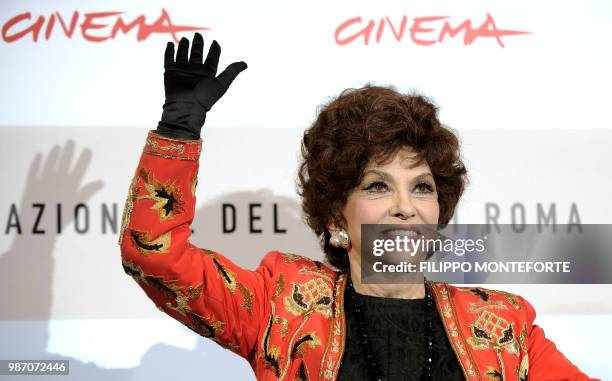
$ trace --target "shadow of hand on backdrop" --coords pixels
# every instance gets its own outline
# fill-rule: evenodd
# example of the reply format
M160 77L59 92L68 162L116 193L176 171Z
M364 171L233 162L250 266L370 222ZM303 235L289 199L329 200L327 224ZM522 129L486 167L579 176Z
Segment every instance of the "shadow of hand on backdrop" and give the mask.
M90 149L84 149L72 167L75 151L75 141L68 141L62 149L59 145L54 146L43 161L43 154L37 154L31 164L27 174L25 188L17 211L20 233L17 225L8 231L15 236L8 251L0 255L0 296L3 306L0 310L0 359L53 359L70 361L70 373L80 379L97 380L130 380L130 371L99 368L95 363L86 363L74 358L50 353L46 350L49 338L49 320L51 316L51 310L54 267L54 251L58 236L58 230L63 231L73 222L74 217L73 213L63 213L60 223L56 223L56 202L65 205L74 205L88 200L103 187L103 182L99 180L82 185L87 168L91 162L92 154ZM35 203L44 205L43 214L37 229L34 228L40 209L31 205ZM60 379L65 380L67 376L48 376L44 379ZM26 378L38 376L21 376ZM53 219L45 218L51 215Z

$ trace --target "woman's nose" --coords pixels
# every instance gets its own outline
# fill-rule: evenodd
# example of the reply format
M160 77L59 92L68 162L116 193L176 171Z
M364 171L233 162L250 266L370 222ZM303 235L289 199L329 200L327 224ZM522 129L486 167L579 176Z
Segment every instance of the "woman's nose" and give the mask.
M394 197L393 203L389 211L390 216L399 218L405 220L415 216L416 214L416 210L414 205L409 195L403 195L399 194Z

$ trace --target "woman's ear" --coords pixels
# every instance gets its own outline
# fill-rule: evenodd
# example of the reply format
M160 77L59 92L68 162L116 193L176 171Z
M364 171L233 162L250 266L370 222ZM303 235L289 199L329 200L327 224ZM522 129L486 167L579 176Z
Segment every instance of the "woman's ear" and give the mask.
M335 231L342 230L342 229L346 230L343 215L339 216L337 216L334 214L332 218L330 218L331 221L325 225L329 233L331 234ZM337 219L340 218L339 220Z
M329 223L331 224L326 225L326 227L328 231L330 234L334 231L337 230L336 225L333 223Z
M335 231L336 232L342 231L346 232L346 229L339 225L334 224L336 223L331 223L327 225L326 226L326 227L330 235L333 235Z

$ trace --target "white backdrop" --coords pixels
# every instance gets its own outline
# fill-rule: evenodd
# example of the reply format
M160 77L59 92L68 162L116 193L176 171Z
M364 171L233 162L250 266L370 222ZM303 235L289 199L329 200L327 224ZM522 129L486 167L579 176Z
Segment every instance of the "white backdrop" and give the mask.
M0 4L2 89L0 93L0 158L3 162L0 255L0 359L70 358L72 379L194 379L216 379L223 369L231 369L231 379L252 379L247 362L186 330L159 312L121 268L116 229L126 192L148 129L155 129L163 101L163 51L172 34L153 32L180 26L201 27L207 45L216 38L222 46L221 67L241 59L250 65L206 119L194 242L221 251L244 266L254 267L267 250L282 249L321 259L315 238L300 220L300 208L294 185L301 132L314 120L318 106L347 87L358 87L368 82L394 85L401 91L419 90L438 103L442 122L459 131L471 182L455 216L459 223L482 223L487 202L500 207L500 222L510 222L513 204L524 209L527 223L536 222L538 205L557 208L557 223L567 223L572 205L577 209L582 223L610 223L612 180L612 126L608 110L611 60L612 8L607 2L448 1L308 2L109 2L26 1ZM611 286L604 285L507 285L504 289L524 295L538 310L537 322L572 361L593 377L612 378L606 352L612 318ZM223 202L237 206L237 233L223 236L220 223ZM248 203L260 203L262 236L248 234ZM144 14L144 25L108 39L119 19L127 24ZM461 30L454 38L443 32L446 27L456 28L469 19L473 31ZM288 234L273 234L273 205L279 208L278 222ZM495 30L530 32L491 37ZM373 22L367 46L361 31ZM338 42L355 34L359 37L344 45ZM192 38L193 30L175 34ZM102 17L99 12L123 12ZM75 205L84 204L74 218ZM14 223L17 214L22 234Z

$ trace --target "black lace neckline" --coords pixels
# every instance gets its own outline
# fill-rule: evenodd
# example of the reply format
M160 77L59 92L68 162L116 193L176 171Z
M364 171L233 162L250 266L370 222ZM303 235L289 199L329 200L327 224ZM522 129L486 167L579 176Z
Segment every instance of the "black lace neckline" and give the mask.
M416 380L421 372L423 361L423 340L424 334L423 320L425 312L425 298L412 299L390 298L361 294L356 294L362 306L362 312L369 322L377 322L367 324L368 335L373 349L381 360L380 365L388 380ZM345 292L346 332L346 344L337 380L371 381L361 348L356 319L351 314L346 304L350 302ZM438 310L434 307L433 325L435 358L433 366L433 380L456 381L464 380L461 368L447 337Z

